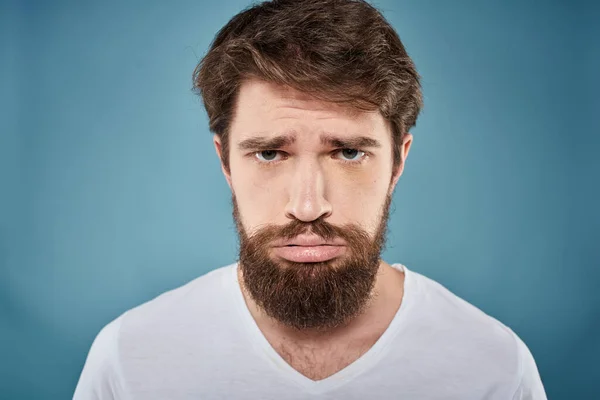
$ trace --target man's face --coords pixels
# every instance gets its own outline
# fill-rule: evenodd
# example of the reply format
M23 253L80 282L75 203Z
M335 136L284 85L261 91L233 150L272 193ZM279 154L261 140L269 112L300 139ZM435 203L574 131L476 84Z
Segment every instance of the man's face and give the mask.
M229 169L224 172L232 190L235 218L240 238L240 264L243 274L243 282L255 302L268 314L286 325L297 328L329 328L341 325L360 313L369 301L380 261L380 253L384 242L389 204L394 186L402 171L403 163L394 170L392 160L392 141L389 125L378 112L363 112L318 100L291 89L256 80L248 80L241 86L229 134ZM401 150L402 158L406 158L412 137L407 134ZM217 152L221 156L221 142L215 137Z

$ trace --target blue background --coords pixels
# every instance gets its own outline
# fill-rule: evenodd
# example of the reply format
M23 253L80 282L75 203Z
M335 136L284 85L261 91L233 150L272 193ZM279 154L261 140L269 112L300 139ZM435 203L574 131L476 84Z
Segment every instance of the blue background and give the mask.
M70 399L92 340L101 327L127 309L236 259L236 238L230 210L230 195L215 156L201 101L191 93L191 72L216 33L248 1L114 1L90 2L60 0L54 1L2 1L0 8L1 68L0 86L0 399ZM380 1L375 2L396 28L423 77L425 104L407 166L395 195L386 260L401 263L436 280L516 331L531 348L550 399L591 399L600 379L600 256L599 252L600 202L599 121L600 5L582 1L453 1Z

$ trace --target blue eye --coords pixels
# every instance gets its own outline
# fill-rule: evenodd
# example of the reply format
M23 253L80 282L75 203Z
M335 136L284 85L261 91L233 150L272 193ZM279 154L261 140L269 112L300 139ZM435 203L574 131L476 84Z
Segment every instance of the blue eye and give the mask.
M274 161L278 154L278 151L274 150L264 150L266 151L261 151L256 153L256 157L261 161L265 162Z
M342 160L347 161L359 161L365 154L365 152L355 149L341 149L338 154L342 154Z

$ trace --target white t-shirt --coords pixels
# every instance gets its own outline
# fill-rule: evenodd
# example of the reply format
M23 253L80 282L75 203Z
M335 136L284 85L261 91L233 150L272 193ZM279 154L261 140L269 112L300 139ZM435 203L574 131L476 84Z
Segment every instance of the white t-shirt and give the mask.
M386 331L370 349L352 364L323 380L313 381L292 368L274 349L260 331L246 305L237 277L237 263L211 271L179 288L169 291L146 303L126 312L103 328L92 345L74 395L74 400L95 399L149 400L156 399L190 400L253 399L294 400L299 399L347 400L402 399L414 400L427 399L488 400L547 399L536 365L528 348L511 329L455 295L438 283L399 264L392 266L405 272L404 296L401 305Z

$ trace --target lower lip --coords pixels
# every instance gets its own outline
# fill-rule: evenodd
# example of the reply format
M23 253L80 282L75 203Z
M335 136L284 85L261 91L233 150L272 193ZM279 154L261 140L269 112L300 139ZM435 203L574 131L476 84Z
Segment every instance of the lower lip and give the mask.
M275 247L274 252L277 256L281 257L289 261L306 263L315 262L321 262L330 260L339 256L345 251L345 246L321 245L323 246L291 246Z

